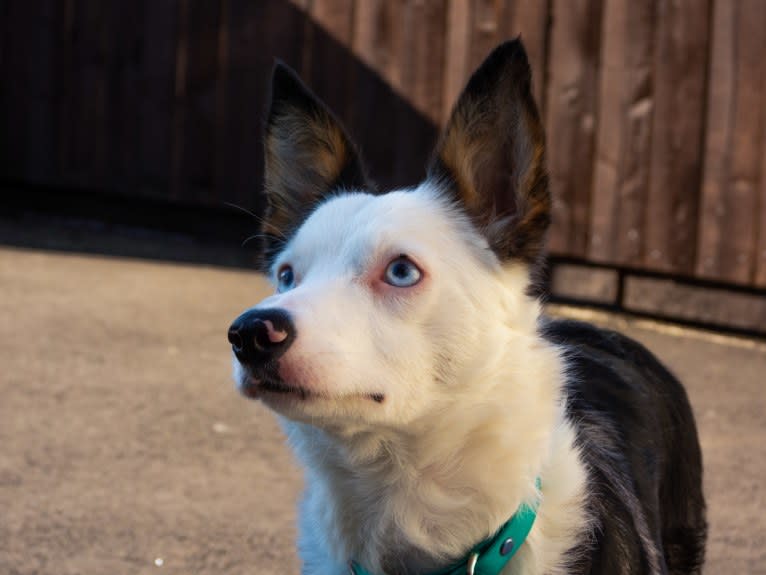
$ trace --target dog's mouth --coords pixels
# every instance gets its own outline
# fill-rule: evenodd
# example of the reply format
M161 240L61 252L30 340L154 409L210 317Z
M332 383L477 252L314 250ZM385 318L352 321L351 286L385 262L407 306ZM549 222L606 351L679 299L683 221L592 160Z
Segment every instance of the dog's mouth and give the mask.
M242 394L251 399L263 399L268 396L276 398L279 397L287 399L292 398L302 401L324 399L334 399L307 389L287 383L278 378L270 377L265 377L259 378L251 376L243 378L240 386L240 390ZM385 401L385 396L381 393L371 393L351 396L346 396L366 399L381 404Z
M310 391L300 387L288 384L281 380L276 378L259 378L249 377L244 379L240 387L241 392L247 397L254 399L262 398L265 394L289 397L291 396L301 400L307 400L317 395Z

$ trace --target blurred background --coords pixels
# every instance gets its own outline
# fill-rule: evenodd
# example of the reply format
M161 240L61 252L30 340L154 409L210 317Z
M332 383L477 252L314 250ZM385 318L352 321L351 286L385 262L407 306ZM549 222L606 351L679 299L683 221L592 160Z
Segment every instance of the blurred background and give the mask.
M271 417L231 391L225 329L238 312L257 301L268 289L251 270L257 217L262 211L262 130L274 57L288 63L346 124L382 189L420 181L435 138L469 75L497 43L521 34L534 72L534 91L546 128L554 207L548 293L554 311L625 330L655 350L687 383L701 428L713 527L708 572L766 573L764 373L766 357L766 0L0 0L0 508L0 570L4 573L281 573L298 571L293 549L293 505L301 481Z
M766 5L762 0L493 0L228 0L192 1L4 0L0 28L0 179L3 201L0 241L61 246L79 242L81 248L147 253L163 249L152 232L166 232L160 244L201 238L194 257L247 265L247 254L216 255L207 239L243 241L256 226L230 203L258 214L263 209L261 132L274 57L291 65L343 120L361 147L381 188L418 182L436 136L469 74L498 42L521 34L534 67L534 90L548 131L548 159L556 202L550 246L555 262L551 285L554 295L691 321L764 332L766 309L760 298L766 289ZM106 226L128 236L123 242L83 239ZM53 236L49 219L69 218L64 235ZM30 231L30 222L46 219L47 234Z

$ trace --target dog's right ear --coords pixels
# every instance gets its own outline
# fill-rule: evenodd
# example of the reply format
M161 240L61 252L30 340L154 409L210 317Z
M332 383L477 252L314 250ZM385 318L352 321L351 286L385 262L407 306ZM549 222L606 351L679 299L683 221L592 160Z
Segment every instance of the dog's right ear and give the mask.
M439 182L466 211L480 231L485 234L492 249L501 261L512 259L536 263L542 255L546 231L550 221L550 196L544 162L544 132L531 92L531 72L522 42L517 39L501 45L493 51L473 75L459 98L435 151L429 170L429 178Z
M326 195L338 189L370 189L371 185L359 155L340 123L320 100L305 86L294 71L281 62L276 62L272 77L272 91L264 142L265 152L264 182L267 205L263 220L261 266L265 272L270 266L276 254L293 233Z

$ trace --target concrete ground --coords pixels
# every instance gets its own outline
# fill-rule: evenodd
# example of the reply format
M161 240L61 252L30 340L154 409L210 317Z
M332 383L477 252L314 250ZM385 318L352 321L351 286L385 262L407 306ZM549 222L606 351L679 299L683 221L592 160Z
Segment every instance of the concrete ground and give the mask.
M294 504L301 485L300 474L271 415L261 406L237 396L230 380L230 355L224 332L232 319L265 292L262 281L253 273L199 266L0 248L0 573L9 575L140 574L296 574L300 567L294 555ZM706 573L766 573L766 401L763 386L766 373L766 344L559 307L555 312L576 315L623 330L655 351L685 382L697 415L705 458L710 530Z

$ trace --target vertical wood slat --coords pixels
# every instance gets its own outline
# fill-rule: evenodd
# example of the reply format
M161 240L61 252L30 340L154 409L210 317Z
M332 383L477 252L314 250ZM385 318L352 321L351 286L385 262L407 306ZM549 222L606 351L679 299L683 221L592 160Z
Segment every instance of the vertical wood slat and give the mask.
M141 62L139 75L140 97L137 126L138 154L134 169L139 191L151 196L168 197L170 188L172 163L174 87L176 64L176 49L178 37L179 0L167 0L162 2L143 0L143 16L141 26L137 32Z
M614 0L606 3L602 28L602 65L599 89L599 116L593 193L592 194L589 257L596 261L620 264L639 265L642 256L641 235L644 225L649 173L653 100L652 52L655 8L655 0Z
M646 199L646 224L644 232L643 265L665 271L688 274L694 270L698 212L702 169L703 142L709 29L709 4L702 0L659 0L654 62L654 106L651 151L651 171Z
M551 18L549 11L551 2L538 0L504 0L501 21L499 27L500 36L496 43L520 36L524 42L528 55L533 75L533 93L542 114L544 114L545 98L546 63L550 60L546 52L549 32L549 22Z
M590 196L593 180L593 168L597 114L598 66L601 36L597 27L601 20L602 0L555 0L552 6L552 17L547 94L547 113L546 117L548 162L553 198L553 224L549 245L552 252L557 254L584 257L587 249Z
M764 106L766 91L766 35L762 34L766 26L766 4L758 0L744 0L728 2L717 0L715 4L709 103L702 205L699 228L697 272L700 276L747 284L755 279L758 264L759 186L763 186L764 170L764 125L766 121Z
M376 134L390 133L392 120L396 115L395 95L390 77L394 61L397 57L397 25L392 3L387 0L363 0L357 4L354 16L352 50L359 62L353 73L353 86L355 97L354 111L349 127L372 171L372 177L384 188L396 185L394 175L398 151L393 137L375 137Z
M442 105L442 87L444 80L444 64L446 9L443 0L405 0L402 4L398 23L401 27L400 44L397 55L400 73L399 87L407 100L413 105L415 109L435 122L440 120Z
M305 15L296 5L278 0L224 0L222 7L222 18L218 40L218 65L219 69L217 93L215 182L218 202L228 202L257 211L262 210L261 181L263 169L262 134L267 105L270 74L276 57L298 71L302 66Z
M761 166L759 192L758 237L758 242L756 248L756 266L754 284L759 287L766 288L766 120L762 121L761 142ZM762 98L762 109L766 108L766 90L763 91Z
M143 95L141 83L141 69L144 56L140 50L142 25L144 17L144 2L137 1L128 3L113 3L109 14L108 63L106 71L106 128L107 164L106 187L125 194L135 193L143 188L138 178L139 130L140 105Z
M309 17L306 41L306 56L302 72L304 77L308 77L312 85L332 102L348 102L349 79L345 69L339 67L343 47L350 45L353 37L354 14L357 0L307 0L305 4L306 13ZM345 107L340 107L336 110L341 114ZM326 70L333 70L333 74L328 74Z
M177 36L175 55L174 80L174 98L172 108L172 130L170 180L169 197L176 198L181 196L183 192L182 168L184 157L184 143L186 116L183 103L187 89L187 74L189 54L189 45L192 40L189 34L189 9L190 0L179 0L178 5Z
M3 21L0 33L0 67L4 77L0 82L0 148L3 152L0 156L0 174L17 179L25 179L36 182L52 182L56 176L56 147L55 132L50 128L56 124L55 87L56 79L55 62L60 16L60 4L51 0L38 0L34 2L5 2L0 9L0 17Z
M362 62L382 75L388 76L387 70L389 60L393 57L392 53L391 28L392 23L391 4L386 0L367 0L358 3L354 12L353 33L351 47L355 54Z
M0 69L3 75L0 85L0 142L3 152L0 156L0 173L4 178L20 179L26 176L24 167L26 163L25 150L27 145L20 145L21 134L26 132L24 115L17 113L27 96L27 88L25 84L24 61L22 48L25 30L36 15L30 3L6 2L0 6L2 18L0 22Z
M303 76L311 87L344 122L348 123L353 116L353 104L354 100L353 85L346 46L350 45L353 34L353 20L355 0L314 0L308 4L308 13L311 19L309 23L307 38L308 47Z
M470 74L470 55L472 15L471 4L470 0L449 0L447 19L444 88L442 103L442 121L444 122L448 119L452 109Z
M215 96L215 164L213 168L213 183L218 201L233 203L231 182L232 178L229 163L231 152L229 148L232 138L228 117L230 81L231 69L231 42L229 37L233 23L231 17L232 0L220 0L221 4L220 19L218 23L218 42L216 48L216 57L218 71Z
M74 185L89 189L110 190L107 180L108 123L107 116L107 68L110 64L111 20L110 16L111 4L92 0L68 0L65 5L61 46L62 56L60 82L60 99L58 141L58 162L62 182L68 185Z
M316 25L309 26L308 51L311 61L304 63L304 74L311 86L347 126L365 153L373 158L373 176L384 188L414 183L422 174L424 165L435 136L433 129L423 115L440 106L440 89L442 82L443 3L436 0L421 2L406 0L386 2L343 0L315 0L306 4L306 11ZM434 46L439 51L434 59ZM360 57L364 63L358 62L354 56Z
M356 91L353 133L359 140L363 149L371 152L374 178L385 188L416 183L422 176L425 161L435 138L435 133L427 118L438 119L441 109L442 62L439 56L443 53L444 15L444 2L429 0L418 2L410 0L397 0L390 2L358 2L356 7L352 45L355 53L369 68L355 66L354 82Z
M351 38L354 12L356 0L311 0L308 4L309 13L314 21L316 22L338 42L344 44L348 44Z
M221 10L220 0L207 2L194 2L190 0L180 0L179 19L179 38L176 56L176 74L172 168L172 197L204 203L214 201L214 185L216 108L218 63L218 35Z
M533 75L533 93L542 110L544 105L546 52L549 16L549 3L537 0L451 0L448 7L446 42L447 53L442 116L445 120L472 72L497 45L505 41L521 35L528 53Z
M420 1L404 0L401 4L397 25L400 30L396 57L399 76L395 136L396 146L395 181L401 185L413 184L425 177L425 167L437 136L436 126L429 125L429 120L438 122L441 109L441 87L443 83L444 30L446 15L443 3L435 0Z
M469 52L467 74L463 81L463 85L471 73L486 57L505 35L506 31L511 25L510 19L511 15L506 13L507 9L506 2L498 2L494 0L474 0L471 4L469 36L468 48Z

